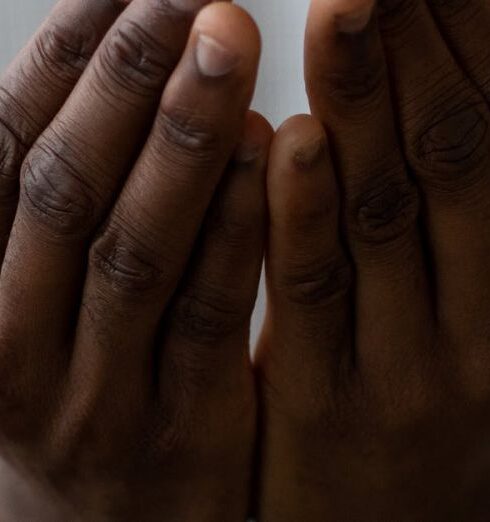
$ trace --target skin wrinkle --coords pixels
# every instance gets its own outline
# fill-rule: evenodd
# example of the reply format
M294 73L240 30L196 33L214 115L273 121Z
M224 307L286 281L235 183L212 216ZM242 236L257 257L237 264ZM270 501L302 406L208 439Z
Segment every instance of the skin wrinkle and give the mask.
M371 2L346 3L312 0L306 36L306 81L312 113L321 121L328 135L336 170L327 158L321 170L306 178L299 167L290 168L292 137L323 133L314 122L297 116L280 129L272 145L268 189L271 220L266 264L269 304L267 321L256 356L262 383L262 412L267 424L262 436L262 462L258 519L266 522L380 520L412 521L487 520L490 507L488 489L489 378L487 329L481 322L490 305L487 261L490 250L488 236L488 109L483 92L490 73L481 71L477 57L483 52L490 22L490 9L476 0L461 4L461 19L478 7L480 16L464 26L453 21L455 3L425 2L406 0L382 2L380 14L365 26L365 12ZM318 259L348 258L354 278L351 291L330 302L320 292L305 292L302 300L282 281L293 272L296 282L309 281ZM359 9L362 32L345 38L337 19L348 9ZM327 216L318 211L321 196L338 210ZM364 90L364 72L383 72ZM298 229L298 222L314 214L314 226ZM325 279L333 270L326 265L319 270Z
M163 512L167 521L245 519L248 504L255 425L254 377L248 358L248 326L260 275L266 214L264 176L272 128L260 115L248 111L258 66L260 43L257 27L245 11L227 3L216 3L200 12L191 28L197 4L183 14L166 2L135 0L121 13L119 4L89 0L63 0L7 73L1 92L14 92L17 99L0 104L0 143L19 145L10 129L23 128L22 113L16 110L14 119L3 109L16 106L22 94L21 108L36 115L32 150L12 170L23 191L13 226L8 225L9 242L0 280L0 374L7 376L0 383L1 462L7 483L0 484L0 518L6 522L22 519L116 521L139 519L144 505L145 522L160 520ZM237 59L226 74L204 78L195 61L200 33L217 41ZM90 11L93 15L93 36L79 61L80 22ZM62 82L56 81L59 60L65 54L76 62ZM247 156L247 167L229 161L239 143ZM32 109L32 99L39 99L50 118ZM173 134L162 132L166 114L172 116ZM226 227L205 217L218 214ZM246 259L237 245L246 246Z
M0 498L1 522L68 520L170 522L244 521L252 492L257 494L257 518L262 522L487 521L490 510L490 363L487 312L490 308L488 217L489 76L483 51L490 25L490 9L478 0L435 1L385 0L376 8L371 0L312 0L306 39L306 80L313 115L293 116L275 134L263 117L249 111L261 48L257 27L243 9L219 2L163 0L63 0L11 67L0 84L0 158L14 175L0 178L0 195L17 182L23 192L0 208L0 257L6 254L0 273ZM249 360L249 325L265 248L269 304L266 324L254 361ZM252 470L256 449L262 458Z

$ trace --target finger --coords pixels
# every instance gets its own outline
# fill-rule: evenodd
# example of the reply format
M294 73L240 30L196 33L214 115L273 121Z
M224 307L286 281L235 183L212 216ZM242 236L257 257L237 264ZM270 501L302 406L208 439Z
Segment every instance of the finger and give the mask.
M353 340L350 336L352 310L351 306L352 270L341 245L338 230L339 201L325 133L320 123L308 116L296 116L287 121L279 130L272 144L268 175L268 192L270 223L266 264L268 305L266 322L255 359L261 376L262 403L266 406L263 412L266 428L263 443L259 520L317 520L309 508L319 502L308 502L318 491L302 479L304 473L300 464L305 454L305 441L313 441L330 417L336 401L350 382L354 363ZM282 463L289 461L299 465L291 472L281 474ZM303 498L300 513L294 499ZM294 490L294 495L288 496L284 492Z
M172 301L168 319L164 324L161 347L160 384L160 395L164 412L178 412L178 417L193 426L191 447L220 448L221 455L230 455L225 459L221 459L218 489L226 495L230 520L245 520L253 458L253 450L256 433L255 419L256 415L255 389L249 354L249 334L250 320L260 278L266 229L266 214L265 173L272 131L269 124L255 114L249 116L239 152L235 157L215 197L188 271ZM213 485L209 473L203 474L203 490ZM210 466L215 467L217 459L213 458ZM224 516L210 517L223 520Z
M171 303L170 319L166 323L167 334L162 360L162 372L166 373L166 358L186 359L197 359L196 363L205 365L202 370L213 385L223 385L227 381L233 382L235 371L240 375L248 366L248 334L250 318L256 297L263 256L266 213L265 174L273 131L265 119L257 114L249 112L240 144L215 195L197 246L194 251L190 265ZM220 350L220 345L231 342L229 338L238 336L237 346L227 350ZM209 347L212 358L199 361L204 347Z
M490 104L490 53L487 46L490 23L490 5L486 0L455 1L447 2L443 0L430 0L428 4L442 33L460 65L474 81L486 99Z
M326 3L321 0L313 0L309 16L306 44L307 82L312 111L329 129L343 191L347 242L356 267L356 330L358 334L358 359L366 371L379 373L377 381L386 383L385 372L401 365L399 360L414 359L414 350L426 351L421 340L425 338L426 328L432 317L423 248L418 226L419 203L417 190L408 175L396 130L384 55L373 11L374 5L371 0L359 0L353 4L340 1ZM388 346L387 353L380 352L379 346Z
M434 266L433 271L437 293L438 319L441 327L454 343L465 347L463 356L467 358L468 339L475 339L474 346L480 346L479 339L487 327L487 320L481 312L490 302L487 260L490 255L490 240L487 233L488 223L488 202L490 198L490 156L488 152L490 148L490 114L485 100L455 62L441 36L424 2L408 0L394 5L387 1L380 18L384 42L392 76L395 96L404 137L407 160L423 191L426 210L425 223Z
M0 261L2 260L17 205L19 182L19 174L22 162L27 152L61 107L72 90L107 30L121 12L126 2L120 2L92 0L61 0L56 6L48 18L3 75L0 81Z
M151 350L159 323L182 275L213 194L239 138L253 90L259 54L259 39L256 26L242 9L223 3L214 3L199 14L183 58L167 86L149 139L100 235L92 245L74 355L73 377L80 380L87 371L95 379L109 380L113 386L125 385L130 374L136 387L139 378L141 386L151 385ZM110 355L104 344L116 342L117 352ZM117 365L119 376L115 380L113 370ZM91 386L96 392L100 386Z
M335 388L341 373L353 363L353 354L348 332L350 324L350 304L351 268L341 246L338 231L338 196L324 130L317 121L308 116L296 116L287 121L279 130L272 144L268 177L268 191L270 218L269 242L266 259L267 286L269 306L265 328L257 358L273 388L288 396L281 399L296 417L305 414L307 404L319 400L314 384L322 381L330 392ZM268 346L268 337L274 337L275 346Z
M105 37L80 82L54 120L34 145L24 163L19 207L1 275L0 286L0 322L7 338L21 330L22 335L14 338L26 339L26 346L15 346L15 357L29 362L22 363L23 373L36 372L30 381L34 391L36 382L56 373L57 368L66 366L70 353L60 347L71 345L74 320L78 312L80 292L86 269L88 245L96 229L104 218L127 174L153 119L164 85L179 59L187 39L194 12L176 10L171 3L157 0L135 0L123 13ZM51 372L38 372L46 361L50 361ZM30 347L31 339L38 339L38 348L35 352ZM55 386L45 385L44 389L48 390Z

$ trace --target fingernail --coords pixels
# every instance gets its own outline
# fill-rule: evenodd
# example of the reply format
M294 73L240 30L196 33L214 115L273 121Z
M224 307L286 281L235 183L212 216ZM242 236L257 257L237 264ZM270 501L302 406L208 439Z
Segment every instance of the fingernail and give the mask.
M365 29L369 25L375 4L373 0L359 2L361 4L353 8L349 9L349 11L344 13L339 13L336 18L336 24L339 31L345 33L356 33Z
M196 11L203 7L205 4L209 3L209 0L168 0L178 11L192 12Z
M238 56L213 38L204 34L200 34L197 41L196 48L196 59L199 70L204 76L213 77L220 77L226 75L234 69L238 61Z
M328 150L327 142L324 136L314 138L309 141L305 141L297 146L293 153L292 159L295 166L299 171L306 172L310 172L321 162L327 158Z

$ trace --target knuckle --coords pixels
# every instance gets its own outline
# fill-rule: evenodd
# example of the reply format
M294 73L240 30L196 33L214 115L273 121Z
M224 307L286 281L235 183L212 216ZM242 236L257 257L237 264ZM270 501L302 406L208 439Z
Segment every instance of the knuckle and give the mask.
M37 65L39 70L44 73L48 71L59 80L71 83L74 77L80 76L89 61L96 46L96 33L91 26L85 22L78 25L75 30L59 25L54 24L38 34L35 40L34 51L32 58L33 62Z
M18 193L20 168L25 154L25 147L19 141L10 128L0 120L0 204L10 203L13 199L17 198Z
M143 244L140 239L119 227L108 226L104 232L95 240L90 250L89 258L91 267L100 278L108 284L112 291L119 295L129 298L141 298L147 295L153 295L167 281L162 269L156 261L156 254L148 247Z
M235 296L231 296L223 290L207 285L199 285L187 290L176 299L171 321L179 335L196 344L209 345L225 338L240 328L249 320L252 310L252 305L244 302Z
M463 98L459 96L451 104L434 110L432 117L425 121L420 128L414 135L411 141L409 155L417 172L422 176L422 181L434 189L444 192L460 191L478 182L482 177L487 175L488 167L488 151L490 146L489 123L486 104L481 100L471 100L460 102Z
M215 151L220 149L221 145L221 138L219 133L213 128L212 124L203 117L197 115L195 111L191 112L185 109L161 105L159 112L159 116L157 120L159 136L164 143L177 150L179 154L183 154L192 159L198 159L204 162L213 155Z
M98 77L101 81L106 77L127 91L140 95L154 95L164 82L165 78L169 76L176 60L171 50L160 43L142 27L137 23L131 20L124 20L109 33L108 39L101 48L95 67L99 66Z
M418 192L415 186L409 179L404 171L400 172L400 166L387 173L383 168L378 172L371 173L369 177L369 183L357 190L357 195L351 200L347 223L351 237L360 243L375 244L381 244L393 241L403 236L412 230L416 223L418 217L420 204Z
M315 261L306 261L291 263L279 280L279 286L288 300L303 307L310 307L314 309L337 301L346 295L350 290L353 279L352 265L342 256L322 258Z
M21 171L21 186L20 201L28 216L31 216L51 234L65 239L72 237L77 238L89 232L95 219L95 193L88 183L83 181L83 176L79 173L79 169L69 162L56 145L44 140L35 145L24 161Z
M357 112L360 106L371 106L376 105L376 102L382 99L387 89L385 64L380 53L376 58L365 56L367 51L360 51L355 61L348 66L345 70L332 72L328 74L323 83L327 85L327 92L330 98L348 107L354 102ZM348 38L359 38L364 39L365 37L361 35L348 36ZM365 48L365 42L359 42L359 49Z

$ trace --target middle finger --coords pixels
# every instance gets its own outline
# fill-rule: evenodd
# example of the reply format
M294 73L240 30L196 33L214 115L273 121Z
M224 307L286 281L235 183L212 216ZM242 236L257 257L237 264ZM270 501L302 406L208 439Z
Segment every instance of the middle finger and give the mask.
M216 186L225 169L242 129L253 88L259 53L258 29L239 7L218 3L203 10L196 20L187 50L165 90L157 118L144 149L125 185L100 235L92 245L76 339L72 373L75 380L74 389L80 390L80 378L86 383L85 374L106 381L119 390L110 397L120 397L129 379L138 390L146 389L151 382L151 360L158 323L182 275ZM116 353L106 348L113 345L117 338Z

